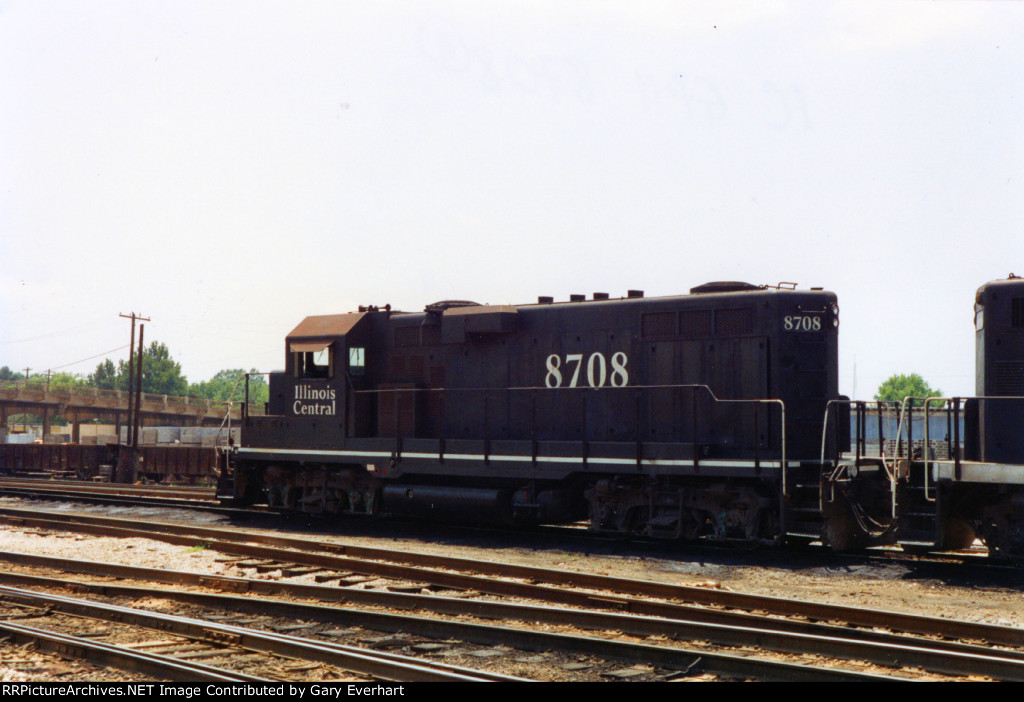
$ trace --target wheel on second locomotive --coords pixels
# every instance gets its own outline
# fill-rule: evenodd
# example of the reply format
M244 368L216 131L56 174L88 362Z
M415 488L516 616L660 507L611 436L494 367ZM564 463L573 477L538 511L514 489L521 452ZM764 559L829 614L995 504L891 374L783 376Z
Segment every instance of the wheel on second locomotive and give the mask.
M943 525L942 541L941 545L944 550L961 550L970 548L977 537L974 527L967 521L958 517L949 517Z

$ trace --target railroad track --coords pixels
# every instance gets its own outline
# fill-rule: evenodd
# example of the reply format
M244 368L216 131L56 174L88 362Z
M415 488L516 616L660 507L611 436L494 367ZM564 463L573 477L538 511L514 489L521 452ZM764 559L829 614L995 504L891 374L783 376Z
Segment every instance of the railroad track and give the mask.
M476 655L549 654L555 650L562 658L555 664L567 669L581 659L600 676L627 678L646 674L647 679L669 679L698 670L729 678L773 680L859 681L885 679L880 676L853 671L819 669L803 664L704 650L690 650L619 640L609 640L563 633L537 632L506 626L430 619L391 612L372 611L239 596L100 583L89 584L25 574L3 573L0 580L41 588L70 588L81 594L131 600L156 598L201 607L211 612L225 612L275 617L280 621L303 622L297 626L308 629L313 621L329 626L357 627L356 631L390 632L391 637L379 637L370 641L388 640L389 646L412 635L444 641L438 647L449 648L454 641L485 648ZM125 616L123 608L105 611L93 601L41 599L48 612L79 613L83 616L119 621ZM24 589L0 586L0 602L24 603L29 596ZM209 621L223 616L208 613L191 636L209 635ZM215 626L215 633L221 639L238 636L236 627ZM163 621L149 625L157 631L176 631ZM384 608L408 607L408 596L404 602L384 602ZM260 635L250 632L239 644L251 649L251 637ZM296 650L274 648L273 652L296 656ZM528 611L506 607L503 614L522 614ZM472 671L474 676L485 680L486 672ZM314 658L306 649L299 651L307 658ZM363 652L363 648L345 647L349 651ZM618 623L614 617L605 623L612 626ZM509 680L508 676L495 676L490 679ZM133 617L147 616L133 610ZM464 620L468 612L457 613ZM534 656L534 663L544 662Z
M0 522L115 536L152 538L185 546L202 546L241 557L265 561L264 569L301 568L401 579L461 590L474 590L500 596L519 596L559 604L588 606L597 602L611 609L661 617L667 613L657 601L671 601L818 621L840 621L852 627L879 628L928 636L964 638L1011 646L1024 645L1024 630L1014 628L853 607L599 575L578 571L554 569L345 544L338 544L260 532L98 516L0 508ZM707 616L717 618L715 611Z
M153 497L166 497L191 500L214 501L216 496L216 490L212 487L180 486L149 484L106 483L75 480L54 480L34 478L0 478L0 490L21 490L45 492L61 491L86 495L115 495Z
M188 582L225 591L270 594L405 610L413 609L452 616L471 614L484 619L502 619L592 631L613 630L632 637L708 641L719 647L756 647L779 654L865 661L899 670L911 665L946 675L983 675L996 679L1022 679L1022 655L1016 650L993 651L991 645L1020 646L1024 638L1022 630L817 604L551 570L412 554L395 554L375 549L335 546L350 555L317 554L293 549L325 548L323 544L287 537L260 537L276 546L246 544L257 536L234 530L195 529L165 524L132 524L142 529L127 529L120 520L80 516L77 525L3 510L3 519L30 526L156 538L186 545L201 539L206 546L247 558L260 558L263 566L285 571L291 568L325 568L322 578L350 579L354 575L400 579L397 589L454 588L550 603L548 607L396 592L376 592L348 587L300 585L241 578L140 570L121 565L118 576L183 585ZM261 606L272 607L284 617L317 618L339 624L398 630L417 622L384 619L378 612L356 612L347 606L342 621L336 607L319 612L261 600ZM478 643L523 639L522 648L553 647L553 642L506 632L456 631L452 625L434 625L438 636L477 637ZM690 659L666 659L665 668L684 670L700 658L704 667L726 676L738 676L733 661L710 663L715 651L683 651ZM78 561L48 565L24 555L0 554L0 558L25 565L53 567L86 574L105 567ZM931 636L950 636L987 642L987 647L873 631L879 626ZM747 674L759 678L808 679L808 671ZM651 659L655 651L616 652L619 659ZM179 601L196 601L196 595L167 593L160 595ZM807 619L846 622L844 626L818 624ZM505 577L485 577L468 572L487 572ZM567 610L566 604L589 611ZM373 561L389 555L392 562ZM699 601L702 607L680 603ZM397 558L415 565L393 562Z
M246 517L260 518L268 516L306 518L310 515L286 513L259 506L242 507L224 507L215 497L216 489L188 486L145 485L94 483L72 480L48 480L21 478L0 478L0 495L33 499L65 500L116 506L184 508L239 518ZM797 558L801 554L825 555L840 562L845 560L904 563L969 564L971 568L1019 568L1021 564L993 560L984 547L958 552L908 552L889 547L872 548L858 554L837 554L820 544L807 543L791 551ZM582 543L609 541L620 543L622 539L592 533L583 526L547 526L535 527L533 534L560 540L577 538ZM692 549L709 553L731 552L731 548L697 542L687 546ZM641 547L664 549L666 542L645 540L639 537L632 542ZM466 525L447 525L452 528L480 530ZM501 532L501 527L486 527L488 533Z
M215 498L215 490L211 488L202 488L169 486L92 483L77 481L52 481L11 478L0 480L0 495L25 498L76 501L107 505L150 507L171 507L207 511L220 514L267 513L259 508L247 508L243 510L223 506Z
M378 652L359 650L331 643L222 623L144 610L32 590L0 586L0 605L6 608L19 607L18 617L49 621L52 627L68 626L68 619L105 622L119 632L101 631L101 635L137 638L132 629L144 629L160 633L160 639L145 638L141 641L117 645L96 642L94 630L88 639L0 621L0 631L35 642L55 641L55 649L66 654L69 637L74 646L84 649L82 656L93 662L100 661L136 672L135 666L143 664L145 672L169 680L191 680L264 682L301 679L288 674L288 669L301 672L311 662L327 666L334 679L345 680L344 673L398 682L449 682L516 681L515 678ZM214 659L228 665L275 670L270 677L198 663L197 658ZM174 650L177 655L154 653L157 648ZM58 580L48 583L36 579L36 585L60 586ZM152 596L152 591L140 588L135 596Z
M37 650L73 658L78 658L99 666L112 667L131 672L136 676L147 676L151 679L174 681L244 682L262 682L266 679L238 674L190 660L168 656L155 651L137 650L133 647L107 644L88 638L60 633L3 620L0 613L0 636L16 645L31 645ZM179 644L173 641L158 642L164 646Z

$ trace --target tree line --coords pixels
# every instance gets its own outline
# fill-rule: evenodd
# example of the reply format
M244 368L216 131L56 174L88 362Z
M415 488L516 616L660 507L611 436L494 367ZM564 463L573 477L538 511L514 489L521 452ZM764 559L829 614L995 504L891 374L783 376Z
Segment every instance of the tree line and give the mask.
M181 365L173 359L166 345L155 340L143 352L142 393L206 399L221 402L240 402L245 400L245 371L241 369L226 369L220 371L207 381L190 383L182 372ZM120 360L116 363L106 358L88 375L73 374L68 372L24 374L13 371L7 366L0 367L0 381L15 381L24 380L46 384L52 387L93 388L125 391L129 388L127 360ZM258 374L249 377L249 401L258 405L269 400L269 388L264 375Z

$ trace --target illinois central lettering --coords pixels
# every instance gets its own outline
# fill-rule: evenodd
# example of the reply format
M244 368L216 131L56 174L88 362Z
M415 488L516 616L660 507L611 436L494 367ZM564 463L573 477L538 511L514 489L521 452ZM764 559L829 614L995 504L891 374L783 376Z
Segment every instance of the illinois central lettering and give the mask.
M296 385L295 390L295 397L293 405L293 413L297 415L336 415L336 393L334 388L317 388L306 385Z

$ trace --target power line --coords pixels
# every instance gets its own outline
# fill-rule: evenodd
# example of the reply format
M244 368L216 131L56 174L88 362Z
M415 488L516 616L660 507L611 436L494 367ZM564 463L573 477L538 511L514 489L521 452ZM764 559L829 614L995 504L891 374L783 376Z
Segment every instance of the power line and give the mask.
M125 345L78 361L51 368L50 370L56 370L99 358L124 349L129 348L130 345Z
M77 326L22 339L8 340L0 341L0 343L7 344L12 344L25 343L30 341L34 341L84 329L93 326L98 319L96 318Z

